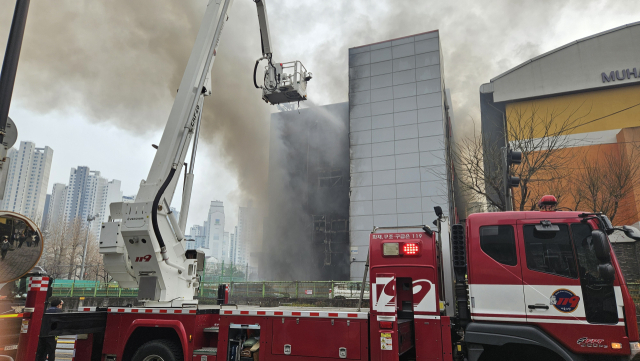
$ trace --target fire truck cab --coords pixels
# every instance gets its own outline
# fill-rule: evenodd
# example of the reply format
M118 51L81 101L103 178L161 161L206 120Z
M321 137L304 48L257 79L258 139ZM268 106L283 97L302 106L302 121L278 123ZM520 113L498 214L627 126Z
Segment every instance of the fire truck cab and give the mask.
M606 236L613 229L605 216L575 212L552 212L513 212L473 214L466 221L467 278L470 319L464 330L464 338L469 351L469 360L481 355L489 356L517 354L518 350L535 349L547 353L551 352L565 359L588 359L597 355L630 355L638 352L638 330L634 303L627 288L618 263Z

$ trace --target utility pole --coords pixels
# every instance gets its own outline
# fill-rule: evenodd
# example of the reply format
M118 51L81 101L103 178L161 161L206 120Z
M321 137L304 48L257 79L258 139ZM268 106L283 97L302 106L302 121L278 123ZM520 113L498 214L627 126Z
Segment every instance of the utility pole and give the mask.
M508 145L502 148L503 168L503 179L504 191L505 207L505 211L513 211L513 203L511 191L512 188L519 187L520 183L520 177L511 176L510 167L512 165L516 165L521 164L522 160L522 152L512 151Z
M91 222L100 216L97 214L93 216L89 215L87 218L88 225L87 226L87 232L83 253L81 269L80 280L84 280L85 262L86 261L87 249L89 237Z
M8 117L21 49L30 1L31 0L17 0L8 39L4 58L0 72L0 200L4 199L4 192L9 166L10 160L6 157L8 149L14 145L17 139L17 131L15 125Z
M225 282L224 281L224 261L223 259L222 264L221 277L219 283Z

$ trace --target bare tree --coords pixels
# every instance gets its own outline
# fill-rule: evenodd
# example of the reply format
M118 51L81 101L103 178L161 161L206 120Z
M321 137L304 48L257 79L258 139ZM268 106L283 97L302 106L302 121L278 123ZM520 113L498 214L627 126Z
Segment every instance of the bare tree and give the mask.
M99 245L98 241L93 233L89 233L89 238L87 244L87 251L85 271L85 280L93 280L105 282L108 282L109 277L105 270L102 256L99 252ZM79 253L82 255L82 252Z
M487 201L490 207L503 211L505 210L505 199L503 189L503 180L502 176L503 168L502 162L495 162L495 167L485 167L484 158L495 159L500 159L501 155L501 150L498 144L490 140L486 137L475 135L475 136L461 139L452 150L452 156L456 169L457 178L460 191L464 197L470 200L482 202L483 198Z
M44 242L44 248L42 257L39 264L52 276L55 278L61 278L65 272L62 265L68 264L68 243L65 241L68 227L68 223L64 222L53 224L51 224L43 236Z
M56 278L61 278L74 279L79 276L79 267L82 261L85 241L88 233L86 268L86 279L107 278L96 238L80 218L77 218L69 222L62 222L50 225L44 237L45 238L43 255L40 261L40 265L51 275Z
M605 151L598 149L596 155L588 154L579 161L579 169L575 173L575 183L571 190L573 203L572 208L576 210L585 209L595 212L601 212L607 215L614 224L624 224L632 219L628 213L619 213L625 201L634 192L634 188L640 186L640 152L637 147L632 146L623 152L616 150Z
M575 146L580 140L567 136L586 123L585 117L590 113L590 109L582 112L583 103L574 109L570 109L570 105L561 110L541 111L540 107L534 106L515 107L507 114L508 120L507 138L512 148L522 152L522 163L514 168L514 174L520 178L520 187L514 191L515 209L522 211L526 210L528 204L531 209L531 201L535 202L537 198L530 200L535 193L534 189L543 189L550 184L558 186L563 184L563 179L567 174L566 170L570 168L573 158L565 149Z
M554 169L551 173L540 178L534 179L531 181L542 183L529 189L528 203L525 205L524 210L529 210L533 211L538 209L538 201L545 195L551 194L555 196L560 204L566 199L571 197L571 193L568 190L573 179L572 178L573 171L568 168L564 169Z
M66 236L66 240L68 244L69 251L68 256L68 272L67 279L74 279L77 275L77 265L81 264L82 252L82 248L84 244L86 235L86 230L83 224L83 219L77 217L71 221Z
M522 164L512 167L512 174L520 178L520 187L514 190L514 209L522 211L535 208L539 193L548 194L549 186L559 193L563 193L566 171L572 160L570 154L563 149L574 146L580 140L569 136L576 129L586 123L585 118L589 113L582 104L573 110L568 106L562 110L548 110L544 111L535 105L514 107L506 114L508 126L503 138L508 139L510 147L514 150L522 152ZM490 140L497 138L475 133L473 137L465 138L458 142L452 152L460 189L469 198L474 200L485 199L492 208L502 211L508 209L504 193L504 176L503 152L498 142Z

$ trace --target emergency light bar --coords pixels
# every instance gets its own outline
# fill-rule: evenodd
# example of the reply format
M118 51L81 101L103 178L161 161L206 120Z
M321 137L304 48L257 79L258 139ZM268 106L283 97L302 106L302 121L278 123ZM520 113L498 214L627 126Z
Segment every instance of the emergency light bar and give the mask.
M383 248L383 256L419 256L421 252L421 242L410 241L412 242L386 242L382 244Z

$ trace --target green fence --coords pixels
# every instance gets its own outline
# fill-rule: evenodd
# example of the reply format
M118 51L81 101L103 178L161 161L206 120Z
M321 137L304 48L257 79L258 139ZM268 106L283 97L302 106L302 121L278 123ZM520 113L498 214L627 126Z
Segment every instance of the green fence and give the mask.
M355 299L360 297L361 282L340 281L266 281L264 282L229 282L230 292L230 298L275 298L310 299L333 298ZM117 283L105 283L90 281L55 280L53 284L53 297L137 297L138 289L119 288ZM200 288L200 298L207 299L217 299L217 290L220 283L216 282L203 282ZM640 304L640 282L627 283L631 296L636 304ZM369 299L369 282L365 286L364 298Z
M53 295L59 297L137 297L138 289L132 289L120 288L117 283L105 283L93 281L89 281L55 280L53 284Z
M270 281L266 282L229 282L230 298L282 298L303 299L336 298L352 299L360 297L361 282L341 281ZM120 288L117 283L106 283L90 281L55 280L53 284L53 296L58 297L137 297L137 289ZM202 282L200 289L200 297L213 299L217 298L218 282ZM369 298L369 282L365 286L365 298Z

